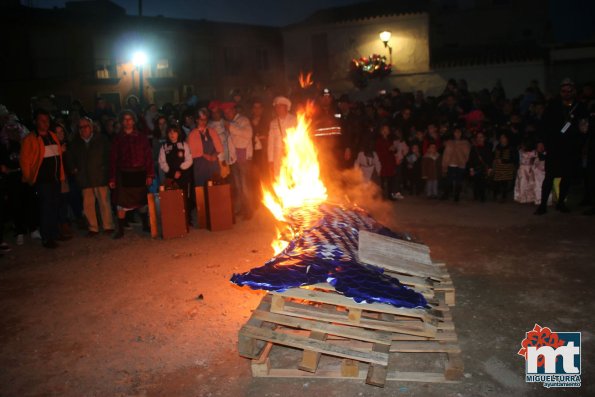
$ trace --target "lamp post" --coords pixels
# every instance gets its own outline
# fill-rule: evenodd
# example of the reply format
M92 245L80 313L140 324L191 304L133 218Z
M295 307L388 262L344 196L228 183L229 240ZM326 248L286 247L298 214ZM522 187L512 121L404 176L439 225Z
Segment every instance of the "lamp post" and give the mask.
M144 96L143 92L144 88L143 75L143 67L147 62L148 58L145 52L141 51L136 51L133 55L132 60L134 65L138 68L139 72L139 101L141 105L144 103Z
M389 40L391 39L392 35L390 31L383 31L379 33L379 37L380 39L383 43L386 49L387 47L389 51L389 59L391 66L392 64L392 47L388 45Z

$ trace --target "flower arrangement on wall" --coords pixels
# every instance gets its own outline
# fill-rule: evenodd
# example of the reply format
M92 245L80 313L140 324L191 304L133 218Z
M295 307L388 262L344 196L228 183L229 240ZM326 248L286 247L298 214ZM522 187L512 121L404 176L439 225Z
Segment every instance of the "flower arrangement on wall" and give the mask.
M386 56L382 56L377 54L373 54L368 57L362 57L358 59L353 59L350 63L350 71L349 75L354 85L358 88L362 89L366 87L370 79L383 79L392 73L392 65L387 62Z

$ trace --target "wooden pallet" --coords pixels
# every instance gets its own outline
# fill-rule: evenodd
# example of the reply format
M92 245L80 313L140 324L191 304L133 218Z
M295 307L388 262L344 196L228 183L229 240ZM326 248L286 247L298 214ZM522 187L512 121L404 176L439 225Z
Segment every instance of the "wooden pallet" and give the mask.
M450 308L455 302L455 290L444 264L435 263L430 259L428 247L420 245L360 231L359 259L363 262L383 267L386 273L396 277L404 284L410 286L424 295L431 307L424 309L406 309L384 304L360 304L336 292L332 286L324 283L306 287L290 289L284 292L267 294L240 331L238 344L240 355L252 359L252 372L254 377L279 377L364 379L368 384L383 387L386 381L459 382L463 375L463 364Z
M358 256L360 261L383 268L387 274L399 279L403 284L411 286L427 297L442 297L447 305L455 306L455 289L451 278L444 263L431 261L429 246L400 240L365 231L360 231L359 236Z
M434 309L398 309L389 305L359 304L350 299L335 293L330 286L318 285L313 289L296 288L282 293L267 294L239 334L239 351L242 356L253 358L252 371L254 377L294 377L366 379L366 383L377 386L384 386L386 380L404 380L434 382L453 382L461 379L463 370L456 334L448 306L441 301ZM432 362L438 362L441 369L413 371L406 369L397 369L392 361L398 356L400 365L410 360L409 355L419 356L423 354L431 357ZM270 357L273 349L298 352L301 358L279 363ZM325 364L319 367L322 357L326 358Z

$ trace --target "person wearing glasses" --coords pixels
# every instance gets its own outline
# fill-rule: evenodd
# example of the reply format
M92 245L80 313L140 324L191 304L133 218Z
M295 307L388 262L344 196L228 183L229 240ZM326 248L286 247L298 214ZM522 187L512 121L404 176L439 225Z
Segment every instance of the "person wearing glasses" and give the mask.
M96 205L99 207L104 234L110 234L114 232L114 225L108 180L110 145L107 137L99 133L94 133L92 119L83 116L78 123L78 135L74 137L71 143L70 157L72 162L72 168L78 184L82 190L83 202L83 211L88 223L87 237L96 237L99 233L99 222L96 212Z

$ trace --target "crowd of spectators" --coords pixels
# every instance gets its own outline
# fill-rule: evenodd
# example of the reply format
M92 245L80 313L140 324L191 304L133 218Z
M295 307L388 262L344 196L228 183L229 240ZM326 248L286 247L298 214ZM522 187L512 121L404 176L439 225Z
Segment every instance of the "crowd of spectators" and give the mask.
M138 219L146 232L149 228L147 214L147 191L157 192L161 187L183 189L191 209L194 202L194 187L215 183L232 183L235 214L249 220L260 201L260 183L267 183L279 170L285 131L296 125L295 109L304 103L304 95L245 99L237 89L227 101L212 100L203 104L192 96L182 103L143 106L135 96L128 97L123 111L116 115L110 103L98 97L93 111L88 111L76 100L66 109L41 107L35 110L30 127L0 104L0 247L3 252L11 249L3 240L6 222L11 224L17 246L23 244L26 236L41 239L44 247L55 248L61 241L73 238L72 224L85 230L91 239L102 233L119 238ZM359 168L366 183L378 183L384 199L396 201L419 195L434 199L459 201L463 199L509 201L511 195L516 202L537 204L536 215L545 214L553 195L557 211L568 212L566 197L573 181L580 175L585 184L583 204L591 206L584 214L594 215L595 204L593 115L594 97L592 85L577 86L567 78L561 83L559 91L547 96L533 80L520 97L508 97L499 81L492 89L470 92L465 81L450 79L441 95L426 98L423 92L402 93L397 87L365 102L352 101L347 95L336 96L327 88L316 94L313 118L313 136L325 163L334 163L335 170L325 176L339 176L338 169Z

